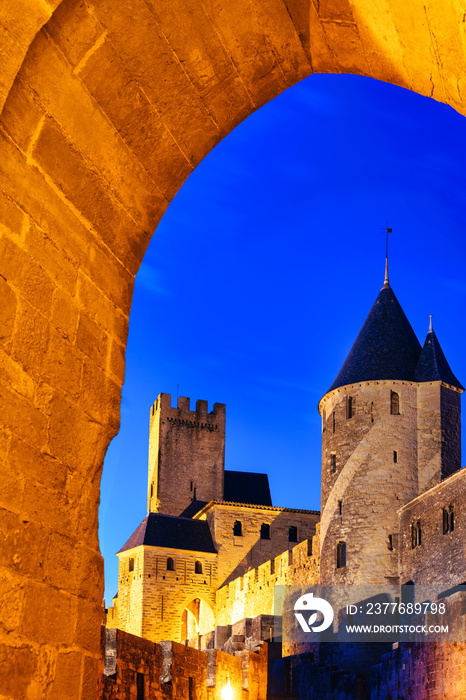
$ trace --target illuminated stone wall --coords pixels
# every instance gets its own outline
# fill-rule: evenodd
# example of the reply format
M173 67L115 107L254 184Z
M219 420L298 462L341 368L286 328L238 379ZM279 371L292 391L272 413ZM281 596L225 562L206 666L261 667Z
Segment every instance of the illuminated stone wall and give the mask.
M318 534L311 540L306 540L300 543L293 548L239 577L217 591L217 610L216 625L221 626L231 625L245 618L254 618L260 615L274 615L274 587L282 585L313 585L319 583L319 538Z
M103 672L99 680L98 700L125 700L136 697L138 681L144 688L144 697L171 700L223 700L225 687L230 686L234 699L247 700L267 700L267 645L262 646L255 652L243 651L240 657L212 649L201 651L173 642L164 642L157 644L118 630L109 630L102 638L102 658L100 668Z
M402 584L411 581L420 584L436 585L445 588L466 582L466 558L464 548L466 533L466 470L463 469L421 495L405 506L400 512L400 528ZM421 543L413 546L412 528L420 523ZM453 530L452 525L451 516L453 516Z
M100 476L106 448L117 431L127 329L134 279L151 236L174 194L205 155L251 112L313 72L356 73L391 82L441 100L464 113L464 11L437 1L427 6L395 0L324 3L280 0L208 4L190 0L182 3L57 0L23 0L4 4L1 20L0 125L1 394L2 430L0 434L2 477L0 524L2 532L0 631L0 692L8 699L66 696L69 700L94 698L98 664L103 570L97 535Z

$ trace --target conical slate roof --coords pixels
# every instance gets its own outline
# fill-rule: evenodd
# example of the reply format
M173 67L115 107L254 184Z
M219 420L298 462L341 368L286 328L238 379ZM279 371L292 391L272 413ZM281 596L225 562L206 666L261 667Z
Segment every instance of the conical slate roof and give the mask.
M415 372L421 352L421 346L387 279L380 292L340 372L328 391L350 384L372 380L384 380L389 379L415 381Z
M439 380L452 385L460 389L464 389L451 370L435 333L431 327L427 335L415 372L416 381L420 382L439 381Z

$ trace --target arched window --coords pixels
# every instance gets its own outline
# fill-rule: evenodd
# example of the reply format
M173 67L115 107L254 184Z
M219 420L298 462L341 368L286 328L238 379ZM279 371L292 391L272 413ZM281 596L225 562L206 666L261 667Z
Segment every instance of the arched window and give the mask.
M234 522L233 532L234 536L239 537L243 536L242 535L242 522L238 520Z
M400 411L399 410L400 407L399 394L393 391L391 391L390 413L393 415L399 415Z
M344 542L338 542L337 547L337 568L344 568L346 565L346 543Z
M265 523L261 524L260 537L263 540L270 540L270 525Z
M351 396L347 396L346 399L346 419L350 419L354 416L355 412L355 397Z
M412 547L413 549L421 545L422 541L422 537L421 524L418 520L418 522L412 524Z
M291 526L289 527L288 540L290 542L298 542L298 528L295 526Z
M167 571L174 571L175 569L174 564L174 560L172 557L168 557L167 559L167 563L166 565Z
M198 560L195 563L195 573L198 574L202 574L203 572L202 562Z

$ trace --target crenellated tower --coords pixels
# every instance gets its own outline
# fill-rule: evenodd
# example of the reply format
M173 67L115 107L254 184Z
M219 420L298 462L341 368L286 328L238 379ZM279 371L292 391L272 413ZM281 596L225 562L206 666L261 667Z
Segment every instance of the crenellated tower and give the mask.
M399 575L398 509L425 490L460 468L460 393L464 390L451 371L431 325L423 349L389 284L387 268L385 282L338 376L318 405L322 419L322 506L321 537L321 583L349 584L366 583L376 584L397 583Z
M161 393L151 408L150 415L148 486L148 511L174 515L180 515L194 501L223 500L224 474L225 428L225 404L215 403L212 411L208 412L207 401L197 400L195 412L190 410L190 398L179 396L176 409L171 406L171 395Z

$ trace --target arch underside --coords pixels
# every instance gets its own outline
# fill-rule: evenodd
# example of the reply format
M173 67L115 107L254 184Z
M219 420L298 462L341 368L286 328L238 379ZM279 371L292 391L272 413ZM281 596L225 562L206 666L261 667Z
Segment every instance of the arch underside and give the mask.
M464 12L454 3L435 2L427 6L393 0L383 2L302 0L195 1L105 0L33 0L9 3L2 20L2 69L0 77L0 144L1 304L0 358L2 485L0 496L2 539L0 606L0 693L9 698L94 698L98 669L103 571L97 535L100 474L106 448L117 431L126 339L134 278L152 234L175 193L203 157L240 122L266 102L314 72L361 74L396 84L445 102L464 114L465 32Z

